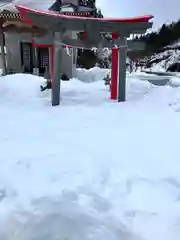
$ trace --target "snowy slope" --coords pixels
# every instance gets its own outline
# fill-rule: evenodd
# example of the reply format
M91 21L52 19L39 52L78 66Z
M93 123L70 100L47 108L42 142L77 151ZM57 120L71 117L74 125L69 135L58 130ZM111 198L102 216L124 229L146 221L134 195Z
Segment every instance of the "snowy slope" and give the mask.
M151 68L152 71L163 71L163 72L167 70L171 65L178 62L179 64L180 62L180 41L177 41L177 42L164 48L160 53L156 54L155 54L148 59L148 64Z
M180 132L180 95L179 88L173 88L169 86L158 88L145 81L140 81L134 73L127 78L127 102L118 104L109 100L109 90L103 83L102 78L107 70L99 70L95 68L88 72L79 70L77 74L81 80L73 79L69 82L62 82L62 101L61 106L53 108L50 103L50 93L40 93L39 86L44 79L29 75L17 74L0 78L0 181L0 240L7 240L100 240L178 240L180 232L180 162L179 140ZM88 79L93 77L93 82Z

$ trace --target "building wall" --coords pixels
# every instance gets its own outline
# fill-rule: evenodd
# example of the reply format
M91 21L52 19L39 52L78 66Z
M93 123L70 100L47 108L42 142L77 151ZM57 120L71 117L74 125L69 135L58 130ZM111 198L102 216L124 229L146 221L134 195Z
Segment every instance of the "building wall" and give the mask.
M73 61L74 58L76 54L76 50L72 48L67 48L69 49L64 48L62 52L62 57L63 61L61 63L61 69L63 69L63 73L67 74L70 77L68 78L72 78L73 77L76 66L76 61ZM53 44L54 42L54 38L53 36L49 36L49 40L48 37L44 37L43 39L37 39L37 43L42 44ZM71 37L72 37L72 33L71 31L67 31L66 34L67 35ZM50 49L50 64L52 61L52 53ZM51 71L51 65L50 67L50 73ZM57 62L56 64L58 64Z
M75 48L69 48L69 55L67 54L68 52L65 48L64 50L63 61L63 66L62 66L65 71L65 73L66 71L68 75L71 79L74 75L75 76L76 65L77 61L77 49ZM77 35L75 31L67 31L67 35L72 38L74 39L77 38Z
M7 69L10 70L17 72L21 72L22 67L21 66L21 58L19 42L19 34L15 33L6 33L5 36L5 40L7 51Z
M13 32L11 33L9 32L5 34L5 41L7 52L7 68L8 70L12 70L14 72L21 72L22 70L21 59L20 42L22 41L26 42L30 42L31 40L31 34L20 34Z
M6 33L5 36L5 41L7 49L7 66L8 70L10 70L14 72L22 72L21 59L20 42L31 42L32 40L31 34L27 33L28 34L19 34L14 32L12 33ZM66 50L65 48L63 51L63 60L61 64L62 64L63 73L66 73L70 78L72 77L76 67L75 54L76 56L76 49L71 48L71 49ZM47 44L52 44L54 43L54 39L52 35L51 34L48 36L46 36L42 38L36 39L36 43L44 45ZM52 60L51 51L49 51L50 55L49 54L50 64ZM72 36L72 32L67 32L68 35ZM50 67L50 72L51 70L51 65Z
M63 54L62 59L63 57L62 65L61 69L63 69L63 72L69 76L69 78L72 78L73 74L73 49L71 48L66 49L68 50L64 49L63 52Z
M3 69L3 63L1 53L0 56L0 69Z

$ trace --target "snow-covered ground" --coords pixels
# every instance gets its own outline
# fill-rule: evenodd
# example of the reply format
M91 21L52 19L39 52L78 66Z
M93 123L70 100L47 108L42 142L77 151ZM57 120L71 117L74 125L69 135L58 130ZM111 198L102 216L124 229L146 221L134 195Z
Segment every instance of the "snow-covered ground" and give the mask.
M44 80L35 76L19 74L0 77L0 240L141 240L178 240L180 235L180 152L179 148L180 128L180 90L176 79L176 88L171 86L157 87L146 81L141 81L136 73L128 76L127 83L127 102L119 104L109 100L109 91L102 80L106 70L100 70L96 68L88 72L79 70L77 75L81 80L73 79L69 82L62 82L61 106L52 107L50 103L50 92L40 92L39 86Z

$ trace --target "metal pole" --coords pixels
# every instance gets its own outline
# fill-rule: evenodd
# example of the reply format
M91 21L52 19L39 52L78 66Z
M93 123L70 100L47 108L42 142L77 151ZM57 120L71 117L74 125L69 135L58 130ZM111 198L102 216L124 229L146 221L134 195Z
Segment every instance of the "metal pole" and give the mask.
M121 47L120 47L118 51L119 51L119 74L118 91L118 102L124 102L126 99L126 61L127 51L126 40L127 42L126 38L122 38L122 42L120 46L123 46Z
M53 57L52 72L52 106L56 106L60 104L60 78L61 74L60 74L62 70L61 69L62 54L63 48L58 44L56 42L60 41L61 34L58 32L59 33L55 33L54 53L52 57Z

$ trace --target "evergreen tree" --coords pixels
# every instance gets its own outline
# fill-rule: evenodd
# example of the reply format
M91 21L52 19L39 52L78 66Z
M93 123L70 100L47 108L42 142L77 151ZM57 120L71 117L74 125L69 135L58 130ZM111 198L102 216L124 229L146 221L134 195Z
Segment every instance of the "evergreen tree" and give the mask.
M180 20L176 21L178 22L172 22L172 23L168 25L164 23L158 32L153 32L141 37L140 40L144 41L146 45L146 47L144 51L145 55L151 55L151 54L160 52L164 49L163 48L175 42L180 39Z
M78 67L89 69L95 66L98 60L96 55L94 51L90 50L86 50L88 49L84 50L79 50L78 53L77 63Z
M92 8L95 8L95 0L80 0L80 6L84 6Z
M78 50L78 58L77 63L79 66L80 67L88 69L94 67L98 62L101 66L105 66L102 63L103 60L99 58L97 52L90 50L85 49L82 51L83 50ZM80 5L83 6L89 7L93 9L94 9L92 15L96 18L103 18L103 16L101 10L96 8L96 1L94 0L80 0ZM79 32L78 37L83 40L84 36L84 33L80 33ZM108 63L108 60L107 61Z

